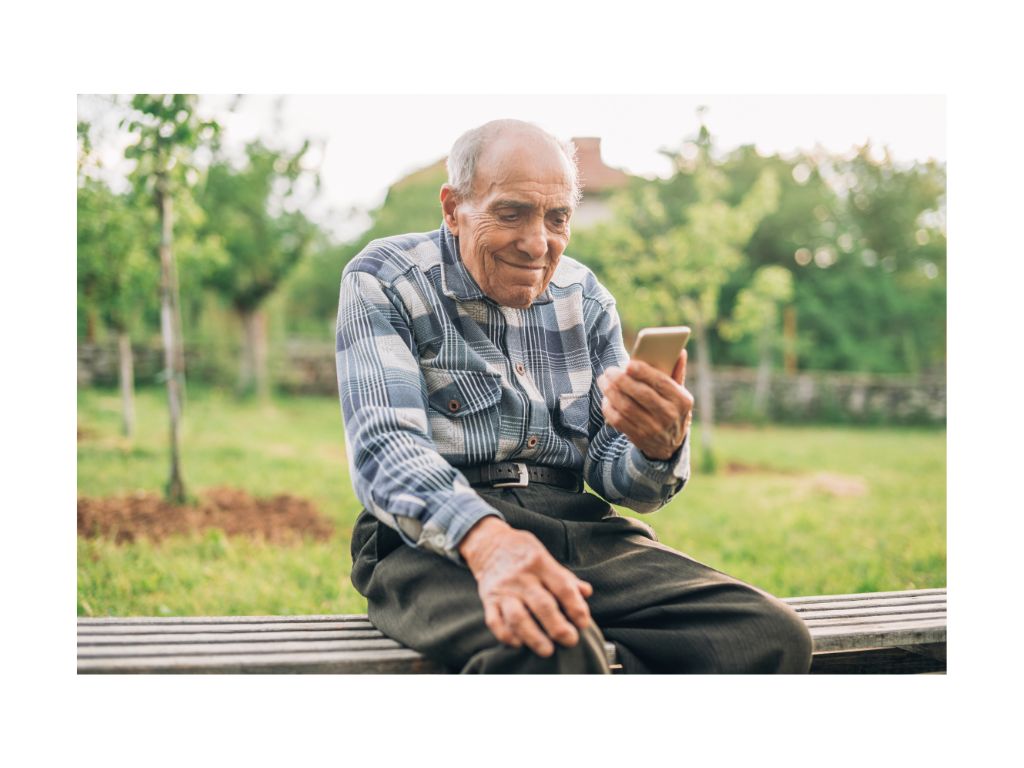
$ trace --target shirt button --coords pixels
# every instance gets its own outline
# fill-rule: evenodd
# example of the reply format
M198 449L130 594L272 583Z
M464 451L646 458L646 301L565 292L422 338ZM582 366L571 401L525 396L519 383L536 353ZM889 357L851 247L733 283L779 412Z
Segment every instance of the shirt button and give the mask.
M453 399L449 401L448 406L449 410L454 413L458 411L460 407L460 403L457 400Z
M527 448L534 448L539 443L537 436L530 436L527 441Z
M520 363L516 363L515 368L516 372L520 375L525 375L526 370L523 363L519 362Z

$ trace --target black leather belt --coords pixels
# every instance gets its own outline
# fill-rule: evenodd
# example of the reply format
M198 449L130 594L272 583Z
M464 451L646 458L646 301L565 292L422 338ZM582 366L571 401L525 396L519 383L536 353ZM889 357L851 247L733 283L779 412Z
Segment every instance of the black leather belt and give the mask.
M476 487L513 488L527 487L531 483L540 483L577 491L582 491L582 480L577 474L568 470L520 462L504 462L492 464L458 468L472 485Z

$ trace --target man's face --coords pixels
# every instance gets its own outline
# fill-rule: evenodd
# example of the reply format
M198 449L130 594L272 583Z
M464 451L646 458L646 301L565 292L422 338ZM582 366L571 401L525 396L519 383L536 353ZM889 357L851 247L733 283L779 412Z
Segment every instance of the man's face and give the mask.
M570 236L569 221L573 211L573 191L568 161L558 147L538 135L522 132L507 132L495 138L484 150L477 162L472 200L458 200L453 190L446 186L440 192L446 223L459 240L461 257L468 270L485 294L500 305L526 308L545 290L553 275Z

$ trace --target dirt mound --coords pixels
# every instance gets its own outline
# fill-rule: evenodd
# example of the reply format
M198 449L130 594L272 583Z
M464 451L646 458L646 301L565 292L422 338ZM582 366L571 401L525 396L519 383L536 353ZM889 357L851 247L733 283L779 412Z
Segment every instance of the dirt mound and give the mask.
M108 537L119 543L131 542L143 537L157 542L172 535L219 527L228 535L248 536L279 544L295 543L305 537L321 540L329 539L333 532L332 524L322 517L311 502L302 498L285 494L256 499L243 490L222 487L210 489L203 493L197 505L178 506L170 504L156 494L140 493L119 497L95 498L79 497L77 508L78 534L87 537Z
M731 461L726 464L725 469L725 474L780 474L787 475L794 474L793 471L762 465L754 465Z

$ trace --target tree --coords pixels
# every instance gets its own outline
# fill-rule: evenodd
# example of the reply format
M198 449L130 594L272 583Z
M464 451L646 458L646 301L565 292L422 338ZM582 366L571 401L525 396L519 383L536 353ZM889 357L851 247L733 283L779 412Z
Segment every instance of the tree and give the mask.
M743 248L763 218L777 206L778 182L770 169L760 174L750 189L733 205L728 201L729 183L712 154L712 138L702 123L697 137L678 150L663 152L674 161L675 174L668 180L638 183L619 203L615 222L590 229L576 251L591 253L588 263L594 265L613 294L626 299L632 322L644 325L675 325L685 321L693 327L697 376L696 408L701 427L702 463L706 471L713 471L716 464L713 443L714 406L710 336L718 322L721 289L744 263Z
M914 372L943 369L945 358L945 168L936 162L897 165L888 154L866 144L848 155L831 155L818 151L784 159L777 156L761 157L749 146L733 151L721 166L730 179L734 198L745 193L765 169L775 170L781 188L778 208L761 222L744 250L749 264L736 272L722 292L724 306L731 306L757 269L772 264L786 269L793 275L794 299L788 310L799 329L796 350L801 368L887 372ZM722 350L733 363L752 363L758 356L756 345L739 342Z
M383 203L370 213L371 226L358 237L347 243L334 243L321 233L311 249L311 256L290 275L286 284L288 322L291 329L305 332L312 327L316 335L332 340L338 308L338 295L341 273L346 264L373 239L409 232L434 230L441 225L439 190L447 178L444 162L440 161L404 178L390 188Z
M217 137L220 128L215 122L201 120L196 113L196 96L184 94L137 94L131 100L132 116L123 120L121 125L137 135L136 143L126 149L125 155L137 162L131 175L134 182L151 194L160 222L159 260L160 266L161 323L170 421L170 471L166 491L167 499L174 503L184 503L186 496L180 457L180 427L184 381L184 352L180 322L178 277L173 254L174 195L194 183L198 175L193 165L194 150Z
M218 237L228 258L207 273L206 283L228 300L242 322L243 340L238 390L244 394L254 390L264 399L270 394L266 365L266 328L262 304L309 251L318 228L297 209L303 187L319 188L319 175L306 169L303 164L310 145L308 141L294 154L272 149L257 140L246 146L246 165L237 170L226 159L219 159L210 166L196 198L205 213L204 235Z
M134 429L134 375L130 331L138 325L152 298L151 286L156 283L154 264L145 249L144 217L126 196L114 194L104 183L91 179L83 179L77 191L77 224L79 301L118 336L119 378L122 400L122 431L127 436L132 436Z
M753 404L754 412L762 420L766 415L773 359L777 350L781 348L782 337L780 333L781 307L793 299L793 281L791 273L783 267L770 265L757 269L749 285L740 291L732 316L721 324L721 334L732 342L749 335L757 338L759 357Z

